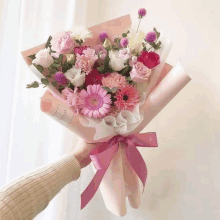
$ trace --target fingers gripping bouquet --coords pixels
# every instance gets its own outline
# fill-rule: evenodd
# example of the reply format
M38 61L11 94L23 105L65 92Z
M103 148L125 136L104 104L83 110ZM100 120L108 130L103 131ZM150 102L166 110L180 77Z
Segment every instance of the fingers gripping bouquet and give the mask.
M47 43L23 52L24 58L32 70L39 78L41 82L35 81L27 86L27 88L36 88L43 84L48 88L41 101L41 110L77 134L88 143L94 143L97 147L90 154L93 164L95 175L89 185L81 195L81 209L87 205L94 195L98 188L100 188L106 207L115 214L121 216L126 215L126 196L132 208L138 208L140 204L141 193L144 189L147 176L146 165L136 146L147 147L157 147L156 135L154 132L141 134L139 133L190 80L179 63L173 68L165 62L171 48L172 43L167 39L160 36L160 32L155 28L146 34L138 30L133 33L130 29L131 23L129 14L127 15L87 29L83 27L76 27L71 31L62 31L49 37ZM145 8L138 11L140 21L146 14Z

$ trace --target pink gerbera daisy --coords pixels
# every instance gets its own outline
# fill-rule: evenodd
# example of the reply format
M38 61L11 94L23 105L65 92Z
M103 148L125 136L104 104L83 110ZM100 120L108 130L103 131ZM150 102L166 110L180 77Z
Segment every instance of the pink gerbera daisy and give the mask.
M111 95L106 93L108 92L102 88L101 89L101 85L97 84L99 85L93 84L95 85L88 85L87 88L87 92L86 90L82 90L79 95L82 104L78 107L81 108L81 113L86 116L88 117L101 118L105 116L109 111L111 103Z
M116 94L116 99L115 103L116 107L120 110L126 110L133 111L135 107L139 102L139 100L140 96L138 91L135 87L131 85L127 85L119 89L117 93Z

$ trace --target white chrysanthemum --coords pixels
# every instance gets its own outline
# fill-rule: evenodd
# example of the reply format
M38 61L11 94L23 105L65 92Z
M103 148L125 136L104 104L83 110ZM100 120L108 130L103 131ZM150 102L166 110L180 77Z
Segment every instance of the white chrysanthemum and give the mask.
M80 39L84 41L82 42L84 42L86 38L92 38L92 34L88 29L83 26L77 26L73 28L71 35L71 37L75 39L80 40Z

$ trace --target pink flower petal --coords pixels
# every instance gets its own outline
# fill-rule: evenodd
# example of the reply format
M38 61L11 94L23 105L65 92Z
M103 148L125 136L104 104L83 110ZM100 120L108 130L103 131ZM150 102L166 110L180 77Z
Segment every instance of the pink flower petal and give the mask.
M88 114L89 115L87 116L91 118L93 114L93 111L91 109Z
M96 118L100 115L99 114L98 110L94 110L93 113L94 118Z
M110 105L105 103L104 105L103 103L103 108L110 108Z
M109 112L109 109L103 108L102 108L105 114Z
M83 109L84 111L83 113L84 113L84 115L87 115L89 113L90 110L89 109L85 107L85 108ZM84 109L85 109L85 110Z
M87 97L88 95L88 93L83 89L80 93L80 95L84 96L82 97Z
M94 85L92 85L92 92L95 93L97 92L97 87L94 83Z
M102 91L99 91L99 95L102 97L105 97L107 93L107 91L103 89L102 90L100 89Z
M90 85L88 86L87 87L87 91L90 96L92 94L91 87L93 86Z
M104 103L110 103L111 101L112 100L108 97L106 95L103 99Z
M106 111L104 111L104 108L100 108L99 111L99 112L101 115L105 115Z

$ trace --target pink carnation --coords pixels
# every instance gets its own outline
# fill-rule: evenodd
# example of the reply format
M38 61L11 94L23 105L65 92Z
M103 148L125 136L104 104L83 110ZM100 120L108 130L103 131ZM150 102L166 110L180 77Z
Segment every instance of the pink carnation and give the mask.
M51 41L51 48L54 52L55 50L57 54L65 54L69 53L73 50L74 46L74 41L70 36L70 32L66 32L63 31L56 33L53 37Z
M131 79L135 82L147 82L149 77L151 73L151 69L147 68L142 62L136 62L138 63L134 64L132 69L130 73Z
M61 91L63 92L61 92L65 99L66 99L66 103L71 107L74 113L74 114L78 114L79 112L79 105L81 104L78 94L77 96L78 88L76 87L75 86L74 91L66 87L66 88Z
M92 70L96 60L98 59L98 57L95 53L95 50L90 48L86 48L88 49L84 50L82 55L76 54L76 60L75 67L78 68L79 68L88 75Z
M113 72L112 74L102 79L102 84L104 87L108 87L111 88L116 87L118 88L124 86L128 84L126 79L125 76L123 76L120 74L116 72Z
M74 53L77 54L82 55L84 50L85 50L90 47L86 46L82 46L80 47L75 47L74 49Z

